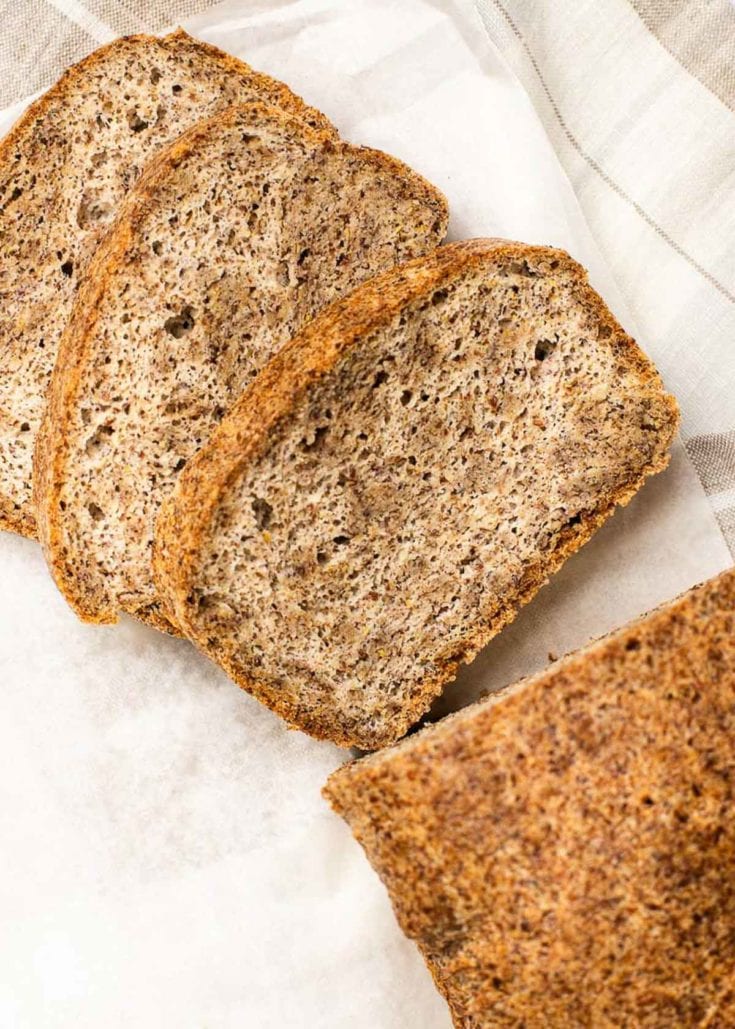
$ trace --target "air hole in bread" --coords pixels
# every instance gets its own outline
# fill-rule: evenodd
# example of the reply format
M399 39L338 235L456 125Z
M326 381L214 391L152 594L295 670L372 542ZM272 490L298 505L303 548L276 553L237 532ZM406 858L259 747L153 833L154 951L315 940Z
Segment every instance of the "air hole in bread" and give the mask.
M556 347L556 342L545 339L541 339L535 344L534 356L537 361L543 361L552 354Z
M301 446L304 451L309 452L319 448L326 436L329 430L329 426L318 426L314 431L312 438L305 438L302 442Z
M74 266L72 261L68 260L61 264L61 270L62 274L68 277L72 275Z
M536 277L537 272L532 269L531 268L526 260L519 262L511 262L506 270L512 274L530 278Z
M132 111L128 117L128 124L131 130L135 133L142 131L148 127L149 123L142 118L137 111Z
M112 427L104 425L101 426L90 436L85 445L85 451L89 456L98 451L109 442L109 438L113 433Z
M103 511L96 503L92 502L87 505L87 509L89 514L93 521L98 522L105 516Z
M179 314L167 319L164 325L164 330L176 339L180 339L192 330L195 324L195 320L193 314L193 309L187 305L182 310Z
M78 209L77 216L77 224L82 229L104 224L112 220L113 214L113 208L111 204L94 197L86 197L82 201Z
M253 498L252 507L255 517L257 528L261 531L267 530L271 523L273 509L269 503L264 499L257 496Z

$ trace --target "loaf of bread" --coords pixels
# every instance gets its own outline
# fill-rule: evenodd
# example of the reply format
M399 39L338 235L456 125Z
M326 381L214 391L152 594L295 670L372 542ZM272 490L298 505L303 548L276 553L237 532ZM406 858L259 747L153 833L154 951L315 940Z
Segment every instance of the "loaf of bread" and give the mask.
M607 1027L646 1029L727 1029L735 1023L735 819L735 572L734 568L666 606L508 690L429 727L388 750L343 767L331 776L324 794L346 819L388 888L402 930L418 944L460 1029Z
M35 535L31 480L33 445L44 406L47 383L75 293L89 257L148 158L197 121L236 102L259 100L277 106L325 132L336 134L325 118L296 97L285 85L252 70L242 62L179 31L164 38L134 36L120 39L98 50L70 70L18 122L0 146L0 527Z
M276 108L253 104L234 107L193 128L150 163L97 252L84 279L60 347L36 454L36 494L39 535L58 586L82 618L109 623L123 610L167 630L173 627L160 606L152 576L151 557L155 517L183 467L260 367L324 305L372 275L436 246L445 234L448 210L441 194L403 164L379 152L343 143Z
M234 678L296 727L341 744L373 749L396 740L424 713L448 679L486 643L620 504L629 501L648 475L664 467L677 423L676 407L652 366L589 285L584 270L561 251L500 241L478 240L449 245L368 282L326 311L275 358L226 416L206 447L187 466L158 523L156 564L159 583L184 631Z

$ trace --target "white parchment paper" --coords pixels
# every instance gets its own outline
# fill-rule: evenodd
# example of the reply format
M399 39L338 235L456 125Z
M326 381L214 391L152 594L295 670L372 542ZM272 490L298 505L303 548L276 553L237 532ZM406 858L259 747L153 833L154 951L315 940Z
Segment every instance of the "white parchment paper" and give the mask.
M413 946L401 936L381 885L342 823L329 812L318 791L345 753L290 731L181 641L171 640L128 620L108 629L80 625L55 591L36 544L6 534L0 542L0 1025L8 1027L178 1029L448 1029L449 1016ZM470 8L436 0L275 0L268 2L229 2L189 22L187 28L280 78L328 114L347 138L391 150L435 181L450 198L452 236L497 235L564 246L589 267L595 284L630 325L564 176L525 95L487 41ZM543 666L550 651L559 655L730 564L729 555L692 468L678 446L671 467L610 522L447 692L438 711ZM655 360L656 339L641 341Z

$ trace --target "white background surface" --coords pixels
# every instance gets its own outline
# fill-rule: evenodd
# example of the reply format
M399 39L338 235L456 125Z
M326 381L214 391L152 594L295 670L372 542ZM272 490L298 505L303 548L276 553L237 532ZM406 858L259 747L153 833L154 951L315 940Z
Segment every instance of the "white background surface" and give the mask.
M290 731L186 645L128 621L108 629L80 625L57 594L34 543L4 535L0 550L0 1027L191 1029L448 1029L449 1016L413 946L401 937L382 887L346 829L321 800L319 787L346 754ZM625 323L630 324L534 111L471 15L450 4L427 0L299 0L293 3L228 3L188 23L191 30L280 78L326 112L347 138L391 150L443 188L453 210L451 236L498 235L562 245L591 268L593 280ZM549 650L561 654L730 564L721 535L681 447L671 466L575 558L448 692L442 705L451 706L544 665ZM654 358L656 341L642 341Z

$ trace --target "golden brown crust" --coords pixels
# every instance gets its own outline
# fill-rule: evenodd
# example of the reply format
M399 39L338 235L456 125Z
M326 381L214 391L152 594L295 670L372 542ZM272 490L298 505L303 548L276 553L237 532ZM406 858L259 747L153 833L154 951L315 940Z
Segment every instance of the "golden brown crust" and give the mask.
M735 568L518 685L502 699L489 698L380 753L344 766L330 777L323 794L347 821L389 890L400 925L420 946L458 1027L519 1026L565 1029L569 1026L723 1027L732 1025L735 954L735 826L731 818L735 774Z
M556 548L527 570L517 589L501 606L483 613L472 633L440 661L439 671L402 710L385 733L337 724L330 709L302 710L280 692L257 680L202 635L188 602L200 554L221 497L243 468L260 455L280 421L287 418L301 396L366 334L389 324L403 307L445 282L491 259L522 259L530 254L544 254L570 264L591 308L619 339L622 330L600 297L587 286L587 273L564 252L501 240L478 239L449 244L361 285L348 297L334 303L278 354L233 406L208 443L186 467L173 494L159 515L154 553L154 569L161 595L166 597L182 630L238 683L290 723L317 737L343 745L374 749L396 740L426 711L430 701L454 675L460 663L471 659L530 600L554 571L592 535L618 505L625 505L642 485L646 477L667 467L669 448L678 426L678 409L672 397L666 397L671 419L654 459L640 474L606 498L597 510L586 513L577 526L564 531ZM656 370L630 337L624 337L622 357L640 374L641 384L661 392L661 383Z
M242 79L244 84L256 84L268 104L276 105L318 131L332 138L338 138L337 131L323 114L307 105L284 84L266 75L256 72L243 62L212 45L190 36L180 28L167 36L159 37L144 34L122 37L97 49L68 70L47 92L29 107L0 142L0 166L11 158L12 152L25 146L25 141L33 135L53 104L73 94L79 82L84 82L91 72L117 51L133 47L162 47L169 51L206 55L209 60L216 61L234 76ZM6 529L31 537L38 533L33 511L19 508L11 499L0 491L0 529Z

